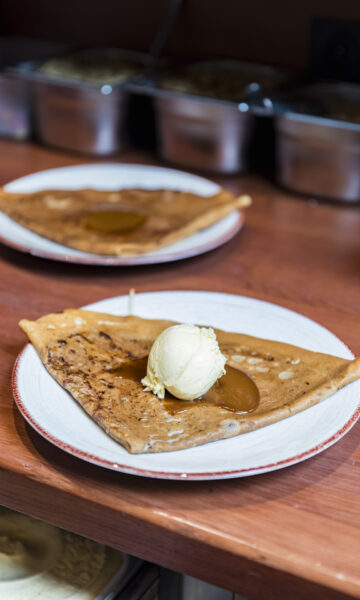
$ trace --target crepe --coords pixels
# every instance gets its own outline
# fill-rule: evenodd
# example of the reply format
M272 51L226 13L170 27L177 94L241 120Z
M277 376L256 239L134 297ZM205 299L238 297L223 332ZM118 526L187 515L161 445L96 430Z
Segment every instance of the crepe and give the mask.
M202 406L183 401L184 410L173 414L167 410L165 402L143 388L140 381L142 375L139 371L136 380L118 375L121 364L136 364L147 356L154 340L165 328L175 324L169 321L143 319L135 316L119 317L82 310L67 310L60 314L50 314L35 321L21 320L20 326L30 339L48 371L77 401L92 418L114 439L121 444L131 453L158 452L178 450L233 436L259 428L285 418L314 405L360 377L360 359L350 360L306 350L286 344L234 333L216 331L221 350L227 358L227 364L248 374L256 384L260 393L260 405L252 412L238 414L216 406Z
M187 192L167 190L124 189L117 191L102 191L91 189L72 190L45 190L28 194L0 191L0 210L25 227L44 237L69 247L86 252L108 255L134 255L150 252L177 242L215 223L235 210L244 208L251 203L249 196L241 196L237 198L229 192L223 190L214 196L204 197Z

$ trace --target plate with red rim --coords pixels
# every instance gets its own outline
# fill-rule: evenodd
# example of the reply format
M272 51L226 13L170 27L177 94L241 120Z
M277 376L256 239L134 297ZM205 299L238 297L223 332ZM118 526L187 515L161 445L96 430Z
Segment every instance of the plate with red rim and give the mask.
M152 478L191 480L208 480L248 476L276 470L292 465L318 454L342 438L351 428L360 416L360 380L352 383L316 405L286 419L251 432L180 451L132 455L105 433L49 374L31 344L27 344L16 360L12 381L14 397L20 412L35 430L53 444L76 457L108 469ZM156 318L203 325L293 344L307 349L352 359L353 355L344 343L328 330L306 317L277 305L246 297L210 292L188 291L165 291L139 294L135 297L134 314L146 318ZM83 308L116 315L127 315L129 297L121 296L104 300Z
M0 211L0 242L15 249L39 257L70 263L111 266L127 266L153 264L175 261L199 255L223 245L238 233L244 224L244 211L234 211L213 225L202 230L176 243L153 252L130 256L111 256L88 253L73 249L45 238L20 225ZM37 172L13 181L4 186L5 191L17 193L29 193L46 189L70 189L92 188L106 190L115 190L125 188L159 189L163 188L192 192L202 196L210 196L220 192L220 187L215 182L189 173L167 168L142 165L102 163L58 168Z

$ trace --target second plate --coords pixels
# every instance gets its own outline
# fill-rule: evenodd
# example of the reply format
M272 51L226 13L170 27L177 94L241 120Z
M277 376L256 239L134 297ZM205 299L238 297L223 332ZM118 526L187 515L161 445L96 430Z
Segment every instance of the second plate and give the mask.
M127 266L162 263L184 259L207 252L229 241L242 227L244 220L243 212L235 211L213 225L171 245L154 252L131 256L110 256L87 253L70 248L47 239L20 225L0 211L0 241L13 248L39 257L71 263L112 266ZM188 173L171 169L143 165L123 164L91 164L85 165L66 167L37 172L8 183L4 188L7 192L28 193L46 189L68 189L93 188L105 190L128 188L158 189L163 188L192 192L202 196L210 196L215 194L221 189L217 184L207 179Z

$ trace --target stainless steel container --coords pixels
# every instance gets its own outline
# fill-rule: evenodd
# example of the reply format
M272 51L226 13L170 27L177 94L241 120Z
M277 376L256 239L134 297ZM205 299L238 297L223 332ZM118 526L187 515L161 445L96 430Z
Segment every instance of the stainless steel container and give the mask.
M277 137L277 179L280 184L286 187L299 192L334 199L352 202L360 200L360 125L348 125L344 123L303 115L287 113L276 118L275 126Z
M252 135L255 119L252 108L262 90L277 88L283 84L289 76L271 67L237 61L212 61L194 64L185 69L158 75L151 93L155 98L155 106L160 156L167 161L183 166L223 174L237 173L246 170L248 165L249 145Z
M93 89L89 86L80 85L76 86L63 83L36 81L34 85L34 99L36 132L39 139L46 144L90 155L108 155L122 150L126 145L126 127L128 96L122 89L105 84L101 87Z
M304 109L306 99L324 113L324 116L313 116L309 114L300 114L289 109L275 116L277 179L280 184L295 191L336 200L351 202L360 201L360 87L340 84L324 84L310 87L300 98ZM351 118L358 119L359 123L346 121ZM339 117L330 119L325 115Z
M31 119L31 101L28 83L10 74L0 72L0 136L17 140L25 140L29 138L32 126Z
M156 98L155 103L157 114L158 148L160 156L165 160L178 165L206 171L229 174L245 170L248 163L248 147L251 136L254 121L254 117L248 113L248 106L244 103L242 107L245 112L241 112L238 106L230 104L195 98L169 96Z
M36 61L21 64L11 69L17 76L30 83L34 99L34 111L35 133L39 139L46 144L90 155L108 155L122 150L126 145L126 124L128 116L128 105L129 97L125 88L127 80L130 76L126 67L123 75L114 73L112 68L103 68L104 76L98 76L92 72L89 63L94 60L94 69L99 68L103 51L104 62L110 58L134 64L134 73L140 70L147 60L145 55L124 51L107 49L83 52L68 56L80 62L78 79L76 69L70 62L70 68L61 75L61 60L46 61L52 65L47 73L42 62ZM80 71L85 58L84 73Z

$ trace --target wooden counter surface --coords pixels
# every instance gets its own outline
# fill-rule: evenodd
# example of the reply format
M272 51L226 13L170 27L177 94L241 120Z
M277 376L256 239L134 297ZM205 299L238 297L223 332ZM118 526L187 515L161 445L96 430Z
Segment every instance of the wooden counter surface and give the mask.
M236 238L221 248L199 257L160 266L124 268L74 266L33 258L0 245L0 503L173 569L239 592L255 600L289 599L294 600L332 600L360 596L360 424L356 425L343 439L326 451L300 464L272 473L234 480L209 482L169 482L135 477L107 471L72 457L55 448L27 426L14 405L10 382L13 363L25 340L17 325L21 317L34 319L44 314L126 293L133 286L138 292L169 289L194 289L230 292L275 302L314 319L337 334L355 353L360 354L360 207L326 204L286 194L268 183L252 176L222 180L232 191L252 193L254 204L247 214L245 227ZM2 141L0 145L0 184L37 170L92 161L39 147ZM152 162L148 157L129 152L120 159L127 162Z

